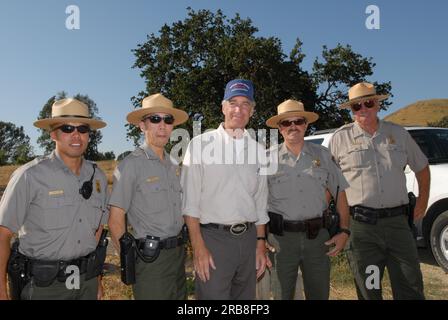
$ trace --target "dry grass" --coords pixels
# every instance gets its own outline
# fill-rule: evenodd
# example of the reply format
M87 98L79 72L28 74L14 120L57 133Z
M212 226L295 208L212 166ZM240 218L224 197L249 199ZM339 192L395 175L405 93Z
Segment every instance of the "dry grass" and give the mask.
M5 187L6 187L11 175L19 166L11 165L7 165L9 166L0 166L0 188ZM103 170L106 175L108 179L108 183L112 185L112 178L113 172L116 166L116 161L112 160L108 161L101 161L97 162L99 167Z
M429 122L435 122L441 120L444 116L448 116L448 99L431 99L416 102L405 107L385 117L383 119L392 122L405 126L427 126Z

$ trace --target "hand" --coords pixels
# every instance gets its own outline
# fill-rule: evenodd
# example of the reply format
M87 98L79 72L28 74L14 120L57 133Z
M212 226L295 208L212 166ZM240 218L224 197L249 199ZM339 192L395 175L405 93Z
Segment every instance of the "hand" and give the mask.
M424 201L423 202L419 196L416 201L416 205L414 209L414 220L418 220L423 218L424 217L427 205Z
M338 255L344 248L349 237L346 233L342 232L341 232L332 237L331 239L326 242L325 241L325 245L329 246L334 244L334 247L327 253L325 253L329 256L333 257Z
M0 300L10 300L10 299L6 291L6 289L1 291L0 292Z
M102 300L104 293L102 282L102 276L98 276L98 285L97 300Z
M267 265L269 269L271 266L272 268L272 264L270 260L267 256L265 241L257 241L256 256L256 267L257 273L256 275L257 279L261 277L265 271Z
M204 282L208 281L210 278L210 269L208 268L212 267L215 271L216 270L216 266L215 266L213 258L208 249L203 245L198 248L194 249L194 260L193 258L194 265L194 269L197 276Z

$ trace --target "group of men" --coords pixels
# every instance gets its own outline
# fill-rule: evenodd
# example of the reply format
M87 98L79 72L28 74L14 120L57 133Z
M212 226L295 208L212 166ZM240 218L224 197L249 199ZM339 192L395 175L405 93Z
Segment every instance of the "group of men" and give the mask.
M244 79L235 79L227 83L221 108L225 119L218 128L193 138L189 144L181 166L171 159L165 148L174 127L188 120L188 115L160 93L142 99L142 107L128 114L127 121L141 129L145 142L118 164L114 174L112 193L108 195L106 177L95 163L85 160L83 155L88 145L90 132L105 126L104 122L89 117L88 106L74 99L64 99L54 103L51 118L36 121L33 125L48 131L56 146L52 154L38 158L16 170L12 176L0 204L0 299L8 299L7 274L13 299L100 299L102 295L101 271L105 256L99 253L103 225L107 223L113 243L124 254L121 244L131 225L132 249L135 253L132 286L135 299L186 299L185 248L187 226L192 248L196 299L255 299L257 279L267 272L276 273L272 289L275 299L293 299L298 267L302 270L306 299L329 299L330 256L337 256L345 247L360 299L382 299L381 287L366 286L369 266L379 267L381 280L387 266L395 299L424 299L423 284L415 242L408 224L409 205L403 169L408 164L416 174L420 190L413 218L420 219L425 213L429 192L429 162L405 129L377 118L381 103L387 96L377 94L373 85L361 82L350 88L348 101L340 107L352 109L354 122L343 126L334 133L329 149L303 140L308 126L319 118L316 113L306 111L301 101L287 100L278 106L276 115L266 121L267 126L278 129L285 141L266 150L245 129L256 108L253 83ZM328 203L333 197L340 217L337 232L329 234ZM68 288L69 266L77 266L80 276L78 289ZM267 174L261 159L260 149L277 169ZM18 237L11 250L11 242L15 233Z

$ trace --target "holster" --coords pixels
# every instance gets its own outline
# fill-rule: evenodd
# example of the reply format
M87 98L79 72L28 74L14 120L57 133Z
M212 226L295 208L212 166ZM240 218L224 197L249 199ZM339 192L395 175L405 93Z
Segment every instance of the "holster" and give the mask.
M269 220L270 218L268 225L268 231L273 234L280 236L283 236L284 226L283 216L279 214L272 212L268 212Z
M413 192L409 192L408 195L409 202L408 207L408 224L412 232L415 239L417 238L417 229L414 223L414 211L416 204L416 197L414 193Z
M89 280L102 274L103 268L107 253L108 239L106 238L108 231L103 229L96 249L93 253L88 256L87 263L86 271L85 280Z
M331 239L334 235L338 234L340 227L340 217L338 212L337 212L335 207L330 206L328 210L327 208L323 213L323 225L328 231Z
M144 262L149 263L154 262L158 257L160 253L161 248L160 243L160 237L151 236L147 235L145 239L143 245L141 249L141 253L145 259L144 258ZM136 249L140 251L140 248Z
M128 285L135 284L136 280L135 275L136 253L136 249L135 238L129 232L125 232L119 240L120 246L120 252L121 274L121 279L124 284Z
M315 239L319 233L319 232L323 225L323 222L321 217L318 218L306 220L306 230L307 238L313 240L311 239Z
M58 276L60 270L65 270L66 265L61 265L57 262L53 261L35 260L37 261L32 261L30 265L31 265L30 269L34 284L39 287L47 287L51 285Z
M375 212L367 208L364 208L360 206L355 206L357 207L351 208L351 213L354 220L357 221L368 224L375 225L377 224L378 217L376 216Z
M19 240L17 239L13 244L11 249L11 253L8 262L7 269L9 285L10 292L10 296L12 300L21 300L21 293L23 289L27 284L30 281L29 270L27 269L28 265L28 258L20 253L18 249L19 245Z

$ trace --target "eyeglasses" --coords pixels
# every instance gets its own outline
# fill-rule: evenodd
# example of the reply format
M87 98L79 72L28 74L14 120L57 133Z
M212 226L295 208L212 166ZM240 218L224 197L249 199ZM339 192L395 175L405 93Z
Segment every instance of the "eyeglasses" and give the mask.
M298 118L300 119L292 120L284 120L279 123L281 127L288 127L292 125L293 123L298 126L303 125L307 123L306 119L302 118Z
M173 124L175 119L174 118L172 115L166 115L162 117L158 115L151 115L142 119L142 121L145 121L149 119L150 122L155 124L160 123L163 118L164 123L169 125Z
M85 134L90 132L91 130L89 126L87 125L74 126L70 125L63 125L55 129L59 129L63 132L68 134L73 132L76 130L81 134Z
M375 105L375 101L373 100L367 100L362 102L351 104L351 109L354 111L359 111L362 107L362 105L369 109L373 108Z

